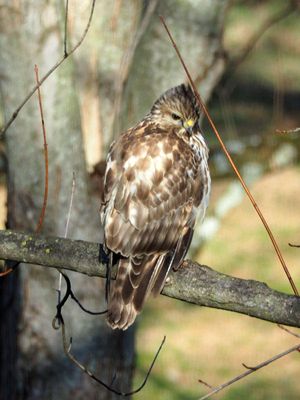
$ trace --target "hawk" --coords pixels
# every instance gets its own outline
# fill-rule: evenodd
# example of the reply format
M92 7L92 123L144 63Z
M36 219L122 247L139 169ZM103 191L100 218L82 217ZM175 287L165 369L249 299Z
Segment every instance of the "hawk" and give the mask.
M104 232L104 248L110 252L118 254L117 276L108 295L108 307L107 322L112 328L127 329L135 320L149 294L158 294L162 290L170 268L177 269L183 261L191 242L196 218L203 218L207 207L210 189L210 176L208 166L208 149L199 128L200 111L193 92L189 85L182 84L168 90L157 99L148 114L136 125L123 133L111 146L108 154L104 182L104 191L100 211Z

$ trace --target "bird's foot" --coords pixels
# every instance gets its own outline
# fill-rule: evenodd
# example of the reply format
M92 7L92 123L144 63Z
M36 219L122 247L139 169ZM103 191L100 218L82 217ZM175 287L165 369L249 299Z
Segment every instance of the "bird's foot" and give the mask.
M100 243L99 259L100 263L101 263L107 266L109 265L110 258L109 257L109 252L107 251L102 243Z
M172 282L171 283L171 278L169 277L167 277L164 284L164 288L165 286L169 286Z
M180 269L185 268L188 266L188 262L187 260L183 260L180 264L174 267L173 268L174 272L176 272Z

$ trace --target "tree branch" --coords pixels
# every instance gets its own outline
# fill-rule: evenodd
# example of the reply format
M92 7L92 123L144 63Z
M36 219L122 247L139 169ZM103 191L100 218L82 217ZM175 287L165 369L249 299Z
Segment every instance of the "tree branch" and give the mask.
M239 54L229 60L227 70L230 77L235 73L237 68L245 61L253 50L256 44L267 31L276 24L280 22L286 18L294 12L298 10L298 6L296 0L289 0L285 6L285 7L280 10L272 15L261 24L256 33L255 31L242 50L240 50Z
M237 376L221 385L216 387L211 391L207 394L201 397L199 400L204 400L219 392L225 388L242 379L249 375L281 358L295 351L299 351L300 349L300 345L298 342L298 344L292 347L287 350L280 353L261 363L253 367L247 367L247 366L243 364L244 367L248 369L247 371Z
M200 95L197 89L186 64L172 35L163 17L160 16L161 21L167 33L176 53L179 60L184 70L190 84L192 88L199 107L203 112L207 118L208 122L211 127L221 146L224 153L242 186L247 196L252 204L266 231L271 241L275 251L287 277L295 294L295 295L299 296L298 290L292 278L283 256L275 238L271 229L260 208L254 198L248 186L240 173L223 140L217 129L215 124L211 117L209 112Z
M198 305L237 312L272 322L296 327L300 327L300 298L296 296L282 293L269 288L266 284L257 281L241 279L219 273L210 268L188 260L184 267L175 272L171 271L169 282L163 289L162 294L174 298ZM48 267L62 268L93 276L106 277L106 267L99 263L99 244L95 243L58 238L45 237L32 234L26 234L7 230L0 232L0 259L10 260L41 265Z
M36 91L61 64L72 54L73 54L82 43L85 38L90 27L94 11L95 5L96 0L92 0L91 8L89 18L85 29L82 35L76 45L72 48L70 52L66 53L66 49L64 50L64 54L62 58L53 65L48 71L32 89L26 96L23 100L15 110L12 115L0 131L0 139L2 139L7 130L13 122L17 117L19 113L24 106Z

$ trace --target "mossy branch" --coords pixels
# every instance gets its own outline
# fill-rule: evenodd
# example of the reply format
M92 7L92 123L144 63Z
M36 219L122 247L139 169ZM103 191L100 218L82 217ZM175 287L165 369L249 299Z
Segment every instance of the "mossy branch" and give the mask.
M200 265L192 261L186 261L185 266L176 272L171 271L169 281L162 291L164 295L198 305L237 312L272 322L296 327L300 327L300 297L279 292L270 288L264 283L252 280L240 279L219 273L206 266ZM99 263L99 244L89 242L52 237L45 237L32 234L28 234L7 230L0 232L0 259L35 264L46 267L56 267L74 271L91 276L106 277L106 267Z

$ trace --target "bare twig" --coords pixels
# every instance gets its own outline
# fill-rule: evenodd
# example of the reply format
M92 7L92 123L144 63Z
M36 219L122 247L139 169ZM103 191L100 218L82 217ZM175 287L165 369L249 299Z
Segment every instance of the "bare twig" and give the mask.
M49 70L41 79L39 83L35 85L29 93L15 110L12 115L8 121L0 131L0 139L2 138L7 130L16 118L20 111L36 91L54 71L72 54L73 54L82 43L86 36L92 21L93 14L96 0L92 0L92 3L89 18L85 29L81 37L77 43L70 51L67 55L65 55L54 65Z
M48 175L49 166L48 159L48 149L46 132L43 111L42 100L40 91L40 87L38 86L37 91L38 89L38 97L39 107L41 119L43 136L44 148L44 157L45 169L44 184L44 188L43 203L38 222L35 230L38 234L42 227L45 215L47 205L48 193L48 180L49 182ZM6 270L0 273L0 277L3 277L11 273L18 267L20 263L16 262ZM39 85L38 66L36 64L34 68L36 81L37 85Z
M136 389L132 391L128 392L123 392L116 390L97 377L85 366L78 361L70 351L70 345L66 338L65 326L63 321L61 325L62 327L62 335L63 341L64 351L66 355L72 362L92 379L104 387L109 391L115 394L125 397L131 396L139 392L143 389L147 382L155 363L158 356L165 342L166 338L165 335L156 353L143 381L140 386ZM114 378L113 380L112 382L114 382Z
M61 308L70 296L74 300L83 311L89 314L94 315L100 315L104 314L108 311L106 310L98 312L91 311L84 307L79 301L72 291L71 284L70 280L68 276L62 272L62 268L57 268L59 275L59 283L57 291L58 295L57 308L57 315L59 316L61 313ZM68 234L69 221L70 221L74 195L76 186L75 172L73 172L72 184L72 188L69 207L68 211L66 224L64 236L66 238ZM61 301L61 291L62 277L64 277L67 285L67 289L66 293L64 297L64 301ZM60 318L56 316L55 320L56 319L59 325Z
M97 377L85 366L78 361L70 351L71 349L71 341L68 343L66 336L65 326L62 311L64 305L68 299L72 292L71 288L71 284L69 279L66 275L62 273L62 274L66 281L67 287L66 292L60 304L57 305L57 311L56 315L53 320L52 325L54 329L59 329L60 326L61 328L63 344L64 351L66 355L72 362L92 379L98 383L103 386L108 390L118 395L126 397L137 393L143 389L147 382L158 356L165 342L166 338L165 335L152 361L144 379L140 386L136 389L132 391L128 392L123 392L113 389L112 385L115 379L113 379L111 384L109 385ZM90 314L94 314L95 315L100 313L87 312Z
M300 338L300 335L295 333L296 332L293 332L287 328L282 325L278 324L277 324L279 328L283 330L291 335L295 337Z
M300 343L298 343L298 344L292 347L285 351L278 354L263 362L259 364L254 367L248 367L244 365L247 369L247 371L220 385L214 388L212 391L205 395L200 398L199 400L204 400L219 392L225 388L242 379L251 374L264 367L285 356L291 353L300 349Z
M283 8L263 22L257 31L252 36L240 52L240 54L230 60L227 68L231 76L237 69L245 60L247 58L263 35L273 26L281 21L297 10L297 8L294 1L288 1L288 4Z
M165 335L155 355L143 381L140 386L136 389L132 391L128 392L123 392L116 390L110 385L107 384L103 381L97 377L85 366L78 361L70 351L70 345L66 338L65 326L63 322L61 324L64 351L66 355L72 362L92 379L112 393L125 397L131 396L139 392L143 389L147 382L155 363L160 352L165 342L166 338ZM114 382L114 379L111 381Z
M73 202L74 192L75 194L76 180L75 173L73 170L72 185L72 189L71 191L70 202L67 217L65 229L64 237L67 238L69 225L71 214ZM61 290L62 278L62 274L60 270L58 270L59 272L59 280L57 292L58 296L58 304L60 303L61 299Z
M211 385L204 381L200 379L198 379L198 382L202 384L210 389L214 389L213 388Z
M296 244L289 243L290 248L291 247L300 248L300 245L296 245Z
M288 279L295 294L298 296L300 296L293 280L273 234L267 222L255 200L249 189L243 179L237 168L226 147L211 117L206 107L203 102L199 93L195 85L188 69L174 40L166 23L163 17L160 16L161 21L166 30L171 42L180 61L184 69L194 93L200 108L202 109L208 120L210 125L214 132L228 160L239 180L243 188L246 193L265 228L272 243L279 260L283 268Z
M293 129L287 130L276 129L276 131L275 132L279 134L290 134L299 133L300 131L300 127L298 127Z
M253 367L249 366L244 363L242 363L242 366L247 369L253 371L253 372L257 370L257 367Z
M67 48L67 43L68 25L68 10L69 0L66 0L65 13L64 33L64 57L65 59L68 55Z
M72 187L71 191L70 202L67 217L65 229L64 237L67 238L69 225L71 214L73 203L74 195L76 187L76 176L74 171L73 170L72 181Z
M45 215L47 205L48 193L48 180L49 182L48 175L48 149L46 132L42 102L40 87L38 86L38 96L39 107L41 119L43 136L44 146L44 158L45 166L44 189L43 204L38 223L36 228L36 232L39 233L42 227ZM38 67L36 64L34 69L35 71L36 81L37 85L40 84Z
M57 311L52 323L52 325L54 329L58 329L60 322L63 321L62 314L62 310L69 297L75 301L82 310L88 314L93 315L103 315L107 313L107 310L97 312L91 311L87 309L81 304L72 291L71 282L68 276L63 272L61 272L61 274L65 280L66 284L66 292L62 300L58 303L56 307Z
M91 315L103 315L107 313L107 310L97 311L92 311L83 306L76 297L73 292L72 290L70 293L71 300L72 298L84 312Z
M72 338L71 338L69 344L67 341L64 321L62 313L62 310L69 297L76 301L76 302L82 310L89 314L96 315L106 314L107 310L99 312L90 311L83 307L78 300L74 295L71 286L71 282L69 278L66 274L62 273L61 274L64 278L66 282L67 287L66 292L63 298L60 303L56 307L56 314L53 319L52 324L53 328L57 330L61 327L62 338L64 351L66 355L72 362L92 379L104 387L111 392L123 397L131 396L136 393L140 392L146 384L153 368L157 358L165 342L166 338L165 335L152 361L144 379L140 386L136 389L132 391L128 392L121 392L113 388L112 385L115 380L115 374L110 385L107 384L99 378L94 375L85 365L81 364L71 352L71 348Z
M0 278L8 275L16 268L12 267L9 268L5 267L8 269L4 269L6 270L0 272ZM19 265L19 263L16 264Z

